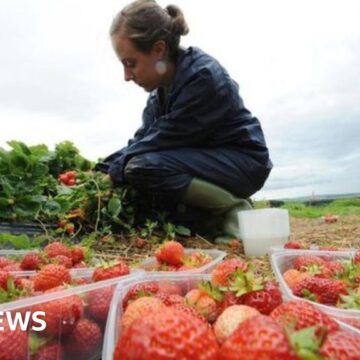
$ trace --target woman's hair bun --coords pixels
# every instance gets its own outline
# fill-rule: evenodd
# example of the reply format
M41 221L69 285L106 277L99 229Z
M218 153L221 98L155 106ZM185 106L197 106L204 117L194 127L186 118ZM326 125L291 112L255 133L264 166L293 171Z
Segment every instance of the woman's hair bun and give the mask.
M169 5L165 8L168 13L172 19L172 32L175 34L180 35L184 35L188 34L189 30L188 26L185 20L184 15L180 8L178 6L174 5Z

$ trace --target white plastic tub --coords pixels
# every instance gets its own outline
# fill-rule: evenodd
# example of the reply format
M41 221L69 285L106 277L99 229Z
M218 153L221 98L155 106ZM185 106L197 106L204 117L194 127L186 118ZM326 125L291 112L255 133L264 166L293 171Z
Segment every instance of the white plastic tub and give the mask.
M195 251L199 251L205 253L203 254L209 255L212 259L210 262L200 267L182 271L155 271L154 268L157 262L156 257L150 257L144 260L138 267L142 269L153 275L157 275L161 274L170 273L172 275L195 274L203 274L210 273L215 266L217 266L224 258L227 255L226 252L215 249L193 249L187 248L189 249L185 249L185 254L188 255Z
M261 256L270 253L271 246L281 246L288 240L290 233L290 228L288 211L284 209L277 209L269 208L267 209L261 209L242 211L238 213L239 230L240 238L243 242L245 254L249 256Z
M282 274L287 270L293 267L292 265L295 258L302 255L313 255L332 260L347 260L352 258L355 252L351 251L333 251L311 250L292 250L290 251L276 252L271 255L271 266L280 285L280 288L283 293L285 298L290 299L302 299L310 302L326 313L341 321L341 320L345 322L352 319L360 319L360 310L342 309L318 303L295 296L284 280ZM360 330L356 330L360 333Z

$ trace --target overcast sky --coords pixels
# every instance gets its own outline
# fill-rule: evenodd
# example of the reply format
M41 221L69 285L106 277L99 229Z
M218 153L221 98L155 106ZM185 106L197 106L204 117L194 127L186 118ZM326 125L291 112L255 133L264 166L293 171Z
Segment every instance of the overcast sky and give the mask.
M260 119L275 167L263 190L256 194L257 199L268 199L334 193L360 192L360 2L356 0L311 0L291 1L225 0L219 1L172 0L158 2L164 6L172 2L182 7L191 32L181 40L184 46L196 46L216 57L240 85L240 93L250 111ZM112 18L129 1L115 0L0 0L0 146L5 147L8 140L17 139L31 145L45 143L52 149L57 142L72 140L85 157L95 160L121 148L141 124L141 115L147 95L140 87L124 81L122 67L113 53L108 36L108 31Z

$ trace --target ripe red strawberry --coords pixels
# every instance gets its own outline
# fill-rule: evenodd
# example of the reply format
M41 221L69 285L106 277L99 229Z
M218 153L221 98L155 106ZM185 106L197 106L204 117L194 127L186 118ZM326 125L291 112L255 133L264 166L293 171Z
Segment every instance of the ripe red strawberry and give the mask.
M1 270L0 271L0 288L7 290L7 284L9 277L13 278L12 277L9 272Z
M72 259L66 256L62 255L58 255L52 258L52 263L55 264L61 265L69 269L72 268Z
M238 327L240 323L249 318L260 314L257 310L249 306L245 305L232 305L223 311L221 315L217 318L215 323L213 327L215 335L217 339L220 344L224 342L234 331Z
M45 264L45 261L39 252L30 252L24 256L20 264L20 266L22 270L38 270L42 267L41 266Z
M354 264L360 265L360 250L357 250L354 256Z
M9 265L14 264L14 261L8 258L0 256L0 269L4 268L4 267Z
M86 360L90 358L95 354L101 350L102 334L101 329L97 323L88 319L83 318L76 323L75 327L71 333L67 338L65 342L65 350L68 358L75 358L81 360Z
M45 312L46 327L43 332L48 336L58 336L61 334L67 334L71 332L79 319L83 317L84 311L83 301L79 295L71 295L69 296L60 298L46 302L40 303L33 306L32 311L41 311ZM45 293L55 292L63 289L63 286L46 291Z
M22 331L18 325L13 331L10 327L6 317L3 317L1 325L3 328L0 332L0 360L23 360L28 358L28 335L26 331Z
M185 296L185 304L191 307L193 307L210 322L215 321L217 314L217 304L215 300L206 293L198 289L194 288L188 292Z
M159 293L155 294L155 297L161 300L166 306L170 306L176 304L182 304L184 303L184 299L182 296L175 294L170 295L162 293Z
M305 247L301 242L297 241L289 241L284 244L284 249L305 249Z
M201 321L210 326L206 318L202 315L199 312L196 308L187 306L185 303L177 303L170 306L173 308L179 311L182 311L201 320Z
M345 270L344 265L337 261L328 261L327 263L326 261L326 266L332 273L332 275L341 275L343 274Z
M49 343L40 348L36 353L34 360L60 360L64 359L64 351L63 346L59 343Z
M325 326L329 332L339 330L339 325L334 320L311 304L305 301L292 300L283 303L273 310L270 316L274 319L283 327L294 325L294 330L301 330L301 329L313 326Z
M71 258L71 252L69 248L67 246L60 242L53 242L45 246L44 250L49 257L51 258L55 257L59 255L63 255L68 257Z
M114 360L124 360L135 359L139 360L152 359L182 359L205 360L213 360L218 359L219 348L214 335L210 327L197 318L182 311L165 307L160 313L152 312L134 322L123 334L117 344L114 355Z
M229 285L229 281L231 277L236 271L237 269L241 269L245 273L248 269L247 264L243 261L242 260L237 258L233 258L233 259L226 260L221 263L214 268L212 272L212 277L211 281L213 285L220 286L227 286Z
M168 241L163 244L156 250L155 255L156 258L159 263L164 263L170 265L176 266L177 267L182 265L183 263L184 253L185 255L183 245L176 241Z
M85 248L81 246L77 245L73 247L72 247L70 251L71 251L72 264L75 265L79 263L85 259Z
M22 270L20 266L20 263L16 262L13 263L8 265L7 265L2 268L3 271L10 271L8 272L13 271L13 272L16 271L20 271Z
M88 298L89 312L92 317L101 324L106 323L108 313L112 299L113 294L115 289L111 286L108 286L103 288L95 290L90 292Z
M137 237L135 241L135 247L139 249L141 249L145 247L147 243L148 242L144 239L139 237Z
M147 283L142 283L134 285L128 292L125 296L123 300L123 304L122 305L125 310L128 305L128 303L138 298L146 296L152 296L158 292L159 290L158 284L154 282L151 282Z
M252 307L256 309L261 313L267 315L271 313L276 307L282 303L282 294L277 285L272 282L267 282L264 289L262 290L253 291L246 293L240 297L240 303Z
M337 301L338 301L341 294L347 294L348 292L344 283L339 280L320 278L313 277L309 277L301 281L292 288L294 295L301 297L305 297L311 300L324 304L332 305L336 305Z
M125 261L120 260L115 263L102 266L95 269L92 276L92 280L95 282L126 275L128 275L130 271L128 266Z
M225 342L221 348L220 359L225 360L245 360L268 359L299 360L292 348L284 331L276 321L271 318L264 315L259 315L250 318L242 322Z
M313 255L301 255L297 257L296 257L293 262L293 268L300 270L306 269L308 266L313 265L323 265L325 264L325 260L317 256Z
M35 291L44 291L64 284L65 283L71 283L71 276L69 270L63 266L59 265L50 264L44 266L33 278L34 287Z
M343 330L339 330L327 335L325 340L320 350L320 354L326 359L349 360L355 360L360 359L360 336L356 334Z
M178 295L182 295L183 293L181 286L176 282L167 280L162 280L157 283L158 287L158 291L159 293L163 293L169 295L177 294Z
M228 291L226 293L225 291L223 298L218 307L218 314L220 314L227 308L233 305L241 304L240 303L240 298L236 296L234 292Z

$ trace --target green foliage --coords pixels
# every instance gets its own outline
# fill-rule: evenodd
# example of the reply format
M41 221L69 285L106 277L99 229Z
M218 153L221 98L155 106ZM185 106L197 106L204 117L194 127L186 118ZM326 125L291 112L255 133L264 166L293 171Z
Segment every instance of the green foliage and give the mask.
M330 203L325 205L313 206L307 206L306 204L298 202L289 202L283 205L281 208L289 210L290 215L294 217L303 218L316 218L324 216L330 214L342 216L351 215L360 215L360 198L351 198L349 199L342 199L336 200Z
M49 230L51 236L60 236L64 241L68 236L72 238L91 233L95 235L91 239L115 232L135 233L139 228L151 239L155 228L165 233L166 238L174 238L176 234L189 235L189 230L183 227L174 225L159 217L149 221L146 216L155 214L138 195L135 190L125 186L113 188L112 183L103 173L90 171L93 166L91 162L81 156L78 149L69 141L65 141L57 145L54 151L50 151L45 145L28 146L18 141L9 141L10 150L0 149L0 221L23 223L59 224L57 230ZM0 244L17 248L30 248L34 246L34 239L30 240L25 236L15 237L9 235L0 239ZM70 185L65 183L59 176L70 170L74 175L74 183Z
M80 155L79 150L75 147L73 143L69 141L65 141L60 143L55 146L55 151L49 154L49 162L50 174L57 178L59 174L69 170L85 171L89 171L93 166L92 162L84 158Z

